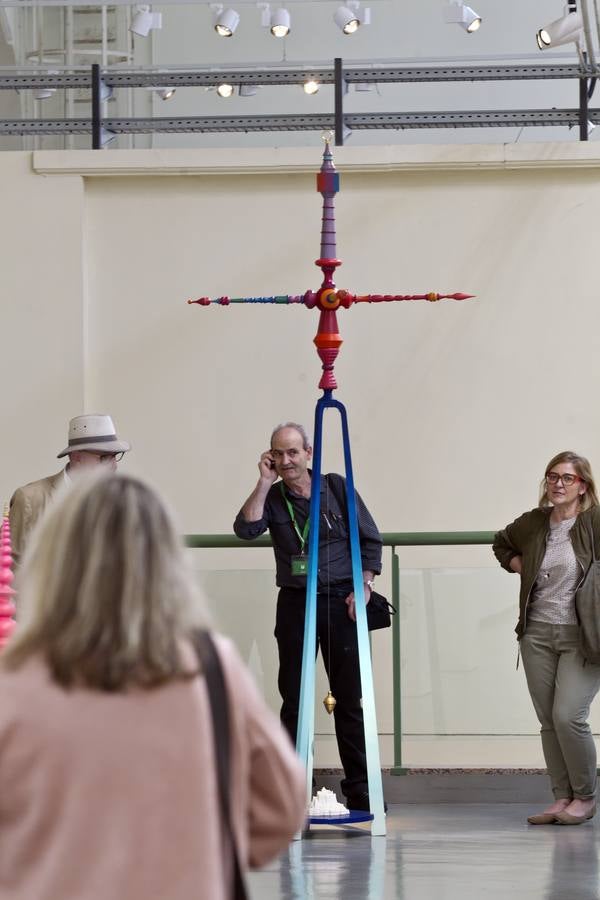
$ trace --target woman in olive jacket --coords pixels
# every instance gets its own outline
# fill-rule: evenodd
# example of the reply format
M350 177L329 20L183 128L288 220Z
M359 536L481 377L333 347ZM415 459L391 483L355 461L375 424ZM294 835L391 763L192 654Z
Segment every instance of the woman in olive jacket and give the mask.
M555 801L542 812L527 818L531 824L580 824L593 817L596 809L596 754L594 740L587 720L591 703L600 687L600 667L585 660L580 647L580 626L575 604L575 594L592 560L592 533L596 548L600 543L600 508L589 460L571 451L556 454L546 467L538 508L525 513L495 535L493 550L502 567L521 576L520 613L516 629L530 694L541 726L542 746Z

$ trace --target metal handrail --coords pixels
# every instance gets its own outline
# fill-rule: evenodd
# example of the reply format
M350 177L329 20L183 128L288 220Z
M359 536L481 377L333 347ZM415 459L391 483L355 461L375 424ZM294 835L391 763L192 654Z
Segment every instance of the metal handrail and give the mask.
M473 545L480 544L491 544L494 537L494 532L482 531L466 531L462 532L386 532L381 534L383 545L392 547L399 546ZM272 546L270 535L263 535L251 541L243 540L232 534L189 534L184 536L185 545L191 548L209 548L264 547Z
M394 733L394 765L391 770L391 774L398 775L407 774L402 762L402 711L401 707L400 622L400 569L397 548L411 546L463 546L492 544L495 532L481 531L466 531L464 532L395 532L381 533L383 545L391 547L392 553L391 580L392 588L391 601L398 613L393 617L392 633L393 641L393 711ZM229 548L272 547L270 535L263 535L250 542L238 538L232 534L216 534L210 535L190 534L184 536L185 545L190 548Z

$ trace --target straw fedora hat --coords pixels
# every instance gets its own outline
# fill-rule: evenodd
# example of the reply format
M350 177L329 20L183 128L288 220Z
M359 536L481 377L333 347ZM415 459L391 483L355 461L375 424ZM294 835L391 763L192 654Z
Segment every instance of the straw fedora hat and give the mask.
M126 452L130 450L129 442L118 440L113 420L109 415L95 414L77 416L69 421L68 446L57 455L59 459L74 451L81 450L91 450L108 453Z

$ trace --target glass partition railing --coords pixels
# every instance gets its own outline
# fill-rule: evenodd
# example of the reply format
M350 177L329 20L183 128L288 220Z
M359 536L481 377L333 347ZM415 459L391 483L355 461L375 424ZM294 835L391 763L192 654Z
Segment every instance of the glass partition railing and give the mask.
M495 561L489 548L494 535L489 532L384 534L384 570L377 588L388 597L399 612L392 620L392 628L371 633L372 653L382 765L399 775L412 766L481 765L501 763L507 748L518 755L527 741L531 746L515 765L543 765L539 749L538 727L524 683L523 669L516 670L517 648L513 629L516 621L518 585ZM233 638L271 708L278 709L277 676L278 662L274 632L276 587L270 539L266 535L253 542L244 542L231 535L187 535L187 546L204 552L193 552L193 563L206 594L215 626ZM315 725L315 764L324 768L338 766L333 721L317 701ZM329 689L322 665L317 668L317 699ZM600 717L591 717L593 732L600 730Z

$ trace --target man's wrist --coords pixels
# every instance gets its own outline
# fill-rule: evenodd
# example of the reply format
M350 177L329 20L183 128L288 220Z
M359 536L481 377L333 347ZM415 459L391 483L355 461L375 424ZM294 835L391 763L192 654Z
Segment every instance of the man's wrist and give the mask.
M255 490L262 496L262 495L266 496L277 477L276 475L275 478L261 475L257 483Z
M369 588L372 592L374 589L374 579L371 578L364 581L364 586Z

